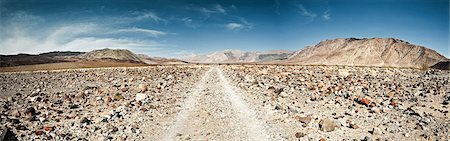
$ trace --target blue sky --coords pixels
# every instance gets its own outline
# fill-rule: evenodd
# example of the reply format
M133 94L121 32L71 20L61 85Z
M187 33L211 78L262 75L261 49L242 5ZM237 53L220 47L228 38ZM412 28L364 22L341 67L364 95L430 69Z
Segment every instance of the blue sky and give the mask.
M140 1L130 0L84 0L72 1L50 0L0 0L0 54L39 53L58 50L63 51L87 51L104 48L120 48L129 49L137 53L163 57L174 57L195 54L200 54L227 49L238 49L248 51L262 51L283 49L288 50L298 50L308 45L313 45L322 40L328 39L352 37L362 38L383 37L393 37L434 49L445 56L450 57L449 36L449 0L292 0L219 0L215 1L199 0L144 0Z

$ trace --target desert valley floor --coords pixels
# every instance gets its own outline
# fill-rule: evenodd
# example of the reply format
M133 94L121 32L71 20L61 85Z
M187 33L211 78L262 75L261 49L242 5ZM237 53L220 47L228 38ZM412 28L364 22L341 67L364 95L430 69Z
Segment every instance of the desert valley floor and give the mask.
M450 118L449 114L450 92L450 71L365 67L315 66L251 65L168 65L166 66L121 67L25 72L12 72L0 73L0 125L3 125L3 135L16 135L19 140L238 140L393 140L450 140Z

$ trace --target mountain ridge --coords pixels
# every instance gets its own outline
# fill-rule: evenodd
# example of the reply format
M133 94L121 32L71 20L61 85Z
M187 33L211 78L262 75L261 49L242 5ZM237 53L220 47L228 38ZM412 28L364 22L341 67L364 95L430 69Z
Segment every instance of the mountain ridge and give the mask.
M286 60L280 61L277 63L282 63L306 65L332 65L355 66L367 66L390 67L401 67L420 68L429 67L441 61L449 60L446 57L431 49L425 47L412 44L406 41L394 38L336 38L338 39L324 40L313 46L309 46L296 52Z

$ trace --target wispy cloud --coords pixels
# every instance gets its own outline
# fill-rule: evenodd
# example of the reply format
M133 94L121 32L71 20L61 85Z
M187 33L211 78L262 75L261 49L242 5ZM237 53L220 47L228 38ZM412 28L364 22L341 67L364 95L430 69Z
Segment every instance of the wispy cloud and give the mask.
M94 49L109 48L117 48L126 49L148 53L153 52L149 50L163 50L172 47L173 45L163 43L163 41L159 41L155 39L143 38L136 38L128 36L124 36L117 33L142 34L147 34L153 37L157 37L172 34L165 32L156 30L140 28L124 28L117 30L117 25L106 24L100 21L80 22L76 22L48 23L44 22L40 24L31 25L26 23L33 23L33 20L40 19L42 17L31 15L33 14L20 14L1 23L0 54L35 53L39 53L53 51L64 51L68 50L73 51L90 51ZM39 34L35 34L37 29L39 29Z
M238 17L240 22L239 23L237 22L231 22L226 24L225 27L227 30L234 31L249 30L253 28L253 24L249 23L245 18L239 17Z
M331 10L329 9L327 9L323 14L322 16L324 20L331 20Z
M216 4L214 7L215 10L223 14L227 14L227 12L220 4Z
M142 33L147 34L153 37L157 37L169 34L166 32L156 30L148 29L139 28L133 27L134 28L122 29L116 30L116 33L122 33L126 32L131 33Z
M180 18L179 21L183 22L185 26L192 28L197 28L200 26L194 23L194 19L193 19L190 17L182 17L184 18Z
M218 14L227 15L228 13L227 8L226 8L219 4L215 4L208 7L202 7L191 5L190 5L184 9L188 10L197 11L208 17L212 14ZM232 4L231 9L235 9L237 8L233 5Z
M135 19L140 20L147 20L147 19L151 20L156 23L166 22L168 21L164 19L159 16L155 13L150 11L134 11L132 14L136 15Z
M239 22L238 23L236 22L232 22L227 24L226 26L228 30L238 31L245 30L251 30L253 28L253 24L247 21L245 18L241 17L235 17L237 18Z
M300 11L299 11L301 15L307 17L312 21L317 17L317 14L313 13L313 12L308 10L301 4L297 5L297 7L298 7Z
M226 23L226 27L229 31L230 30L238 31L244 28L244 25L243 24L235 23L228 23L227 25Z

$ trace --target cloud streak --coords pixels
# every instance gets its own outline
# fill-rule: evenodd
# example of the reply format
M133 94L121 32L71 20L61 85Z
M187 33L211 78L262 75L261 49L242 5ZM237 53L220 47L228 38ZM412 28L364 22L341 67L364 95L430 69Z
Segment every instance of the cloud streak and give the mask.
M235 23L228 23L227 25L226 23L226 28L229 30L238 31L244 28L244 25L243 24Z
M150 20L156 23L162 23L160 22L166 23L167 21L167 20L162 18L155 13L150 11L135 11L131 14L136 15L136 17L133 17L137 20Z
M253 28L253 24L248 22L245 18L241 17L235 17L237 18L239 22L231 22L226 24L225 27L228 30L232 31L236 31L249 30Z
M208 8L206 7L191 7L187 9L189 9L199 11L204 14L206 15L213 14L220 14L227 15L227 11L222 5L218 4L214 4L213 6Z
M153 37L157 37L169 34L166 32L155 30L139 28L133 27L135 28L121 29L118 30L114 33L143 33L149 35Z
M300 11L299 11L301 15L306 17L310 19L312 22L317 16L317 14L313 13L314 12L308 10L301 4L297 5L297 6Z
M322 16L324 20L331 20L331 13L330 9L327 9L323 14Z

